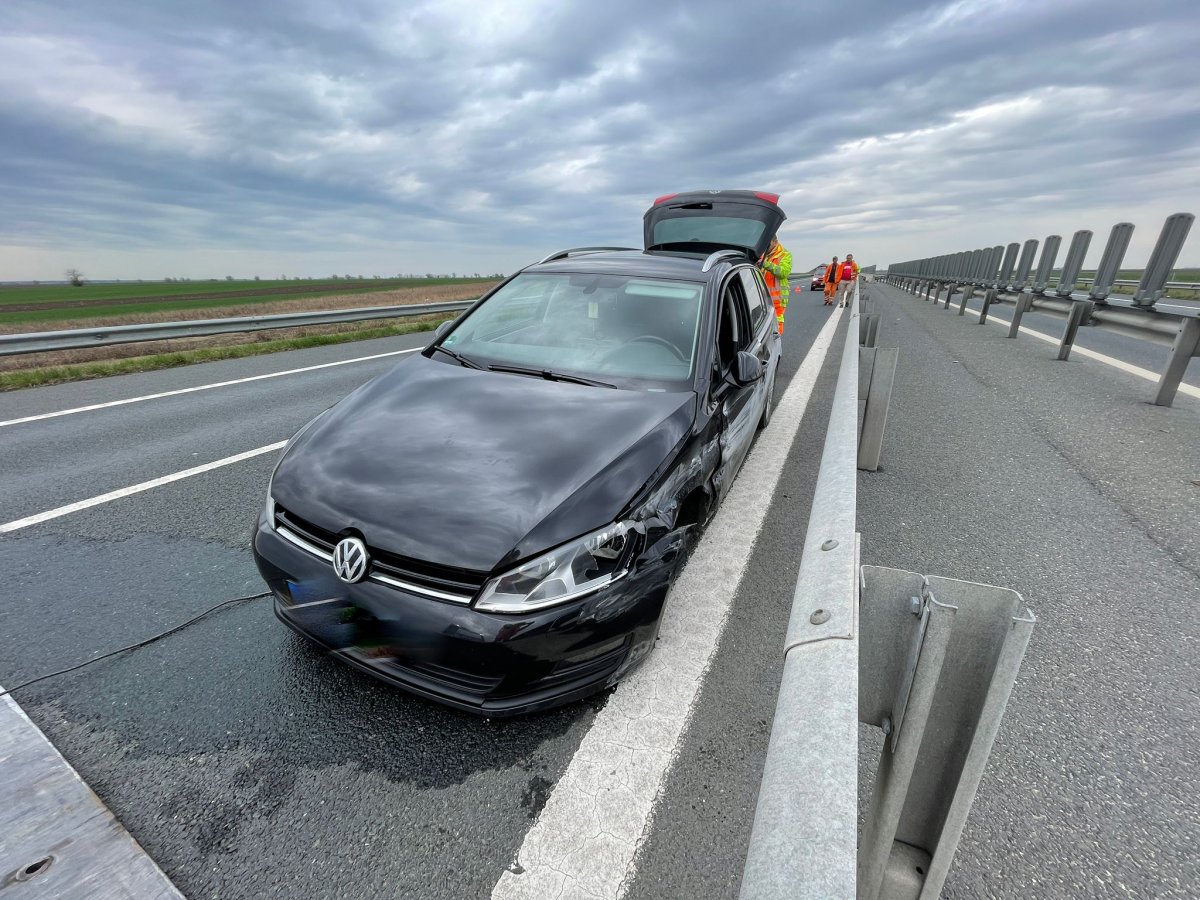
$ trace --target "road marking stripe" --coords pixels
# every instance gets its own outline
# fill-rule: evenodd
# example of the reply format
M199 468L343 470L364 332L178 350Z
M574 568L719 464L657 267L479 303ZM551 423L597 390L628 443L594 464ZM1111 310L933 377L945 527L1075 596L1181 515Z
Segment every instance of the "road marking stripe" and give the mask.
M415 352L423 348L411 348L304 367L219 382L90 405L47 413L39 414L8 420L0 421L0 427L9 426L85 412L224 387L324 369Z
M287 440L274 443L201 465L110 492L0 525L0 533L12 532L50 520L197 475L281 449L286 445Z
M1092 359L1127 373L1157 384L1161 378L1161 374L1076 344L1072 348L1072 353ZM1061 341L1061 337L1052 336L1029 327L1022 325L1018 331L1057 346ZM1181 381L1178 391L1200 399L1200 388ZM988 320L1007 327L1011 326L1011 321L998 316L993 316L989 310Z
M618 686L592 724L518 852L517 865L502 874L492 893L493 900L558 897L620 898L632 877L637 849L648 827L656 801L725 626L731 603L755 544L790 449L836 331L842 310L834 309L775 410L771 424L760 435L716 516L672 589L661 622L658 645L631 678Z
M1157 384L1161 378L1160 374L1088 348L1075 344L1072 348L1072 352ZM1053 336L1023 325L1018 328L1020 332L1057 346L1061 341L1061 336ZM1182 381L1178 392L1200 399L1200 388ZM1007 327L1011 327L1011 321L996 315L989 309L987 322ZM980 311L968 304L968 308L975 312Z

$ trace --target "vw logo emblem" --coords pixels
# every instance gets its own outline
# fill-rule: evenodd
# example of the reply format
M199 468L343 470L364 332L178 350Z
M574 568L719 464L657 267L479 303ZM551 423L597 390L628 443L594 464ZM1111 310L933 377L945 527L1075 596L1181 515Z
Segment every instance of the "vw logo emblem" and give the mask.
M339 579L347 583L355 583L361 580L365 576L369 560L365 544L357 538L350 537L342 540L335 547L332 560L334 570Z

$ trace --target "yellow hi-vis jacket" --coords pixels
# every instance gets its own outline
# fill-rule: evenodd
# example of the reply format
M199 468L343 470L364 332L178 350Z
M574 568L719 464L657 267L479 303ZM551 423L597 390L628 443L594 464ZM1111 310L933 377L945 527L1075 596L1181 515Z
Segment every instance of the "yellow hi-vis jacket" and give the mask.
M788 278L792 267L792 254L780 244L776 244L763 259L762 265L765 281L771 295L776 314L779 330L782 334L784 323L784 312L790 298L790 286Z

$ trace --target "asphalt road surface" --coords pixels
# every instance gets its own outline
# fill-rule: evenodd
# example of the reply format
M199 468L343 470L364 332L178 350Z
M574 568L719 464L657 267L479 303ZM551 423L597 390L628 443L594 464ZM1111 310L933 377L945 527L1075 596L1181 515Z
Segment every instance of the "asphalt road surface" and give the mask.
M1041 620L945 894L957 897L1183 896L1196 882L1196 699L1197 489L1179 474L1200 467L1200 403L1183 397L1165 418L1141 402L1152 386L1090 360L1042 366L1047 350L948 314L935 326L929 305L879 285L883 345L903 347L882 472L860 477L863 562L999 583L1022 591ZM523 843L594 728L606 728L615 704L610 693L545 714L513 720L483 720L408 696L326 658L276 622L266 600L222 610L164 641L18 692L23 707L188 897L487 897L520 874ZM0 630L0 684L8 686L157 632L223 600L262 590L246 543L281 442L317 413L425 342L415 335L0 395L0 524L56 515L0 533L4 629ZM665 774L629 805L651 810L634 862L615 877L570 885L563 897L616 889L637 897L736 897L778 683L780 654L836 370L836 352L807 365L812 399L800 401L760 530L748 536L741 580L721 585L729 613L682 732L664 739ZM832 314L815 293L798 292L789 311L780 392L789 386ZM1139 342L1123 339L1105 351L1141 360ZM79 503L133 486L145 489L94 506ZM717 565L724 548L714 547L688 565ZM221 466L174 481L166 478L216 461ZM751 487L764 473L746 470L737 482Z

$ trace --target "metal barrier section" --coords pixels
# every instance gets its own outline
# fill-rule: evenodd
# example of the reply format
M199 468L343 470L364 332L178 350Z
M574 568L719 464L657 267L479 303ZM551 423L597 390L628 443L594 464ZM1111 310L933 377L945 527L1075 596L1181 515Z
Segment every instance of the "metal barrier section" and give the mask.
M783 673L741 887L742 898L792 898L796 900L851 900L856 890L858 667L856 480L855 456L858 396L858 347L860 296L856 285L802 556L784 648Z
M1038 245L1038 239L1030 239L1024 242L1015 278L1005 286L1007 290L1023 290L1028 286L1030 274Z
M1076 232L1073 236L1062 271L1056 293L1060 296L1069 297L1075 289L1093 233L1089 230L1083 229Z
M940 894L1036 621L1017 592L997 587L867 565L860 572L859 719L882 729L885 736L860 846L857 897L862 900L933 900Z
M312 311L256 316L127 325L67 330L0 335L0 356L117 345L176 338L207 336L294 327L344 323L460 312L469 308L477 301L473 300L394 306L361 308L327 311Z
M1171 272L1185 242L1194 219L1191 214L1177 213L1168 217L1161 232L1133 296L1135 304L1141 307L1152 306L1162 297Z
M1059 248L1061 244L1061 235L1049 235L1043 245L1043 250L1038 265L1034 280L1034 293L1041 294L1047 289Z
M1034 623L1015 591L876 567L859 567L856 525L856 472L851 456L859 423L866 433L872 398L860 396L860 354L867 383L878 381L881 349L857 346L860 295L857 283L784 646L784 667L741 887L742 900L933 900L942 888ZM857 840L858 722L881 727L887 736L879 761L871 803L861 840Z
M891 284L940 302L942 289L946 289L945 310L960 287L959 315L963 315L978 288L985 292L978 322L986 323L992 304L1015 303L1016 308L1008 332L1009 339L1019 336L1023 315L1033 309L1065 318L1056 358L1068 360L1081 327L1093 327L1170 346L1171 352L1160 379L1153 404L1171 407L1191 359L1199 355L1200 306L1193 302L1162 302L1167 290L1190 290L1200 297L1200 282L1173 282L1169 280L1195 218L1191 213L1177 213L1167 218L1139 281L1117 279L1135 226L1127 221L1113 225L1094 276L1082 278L1082 268L1093 233L1085 228L1075 232L1052 296L1047 295L1061 241L1058 235L1047 236L1031 285L1030 272L1038 243L1036 239L1027 239L1016 262L1018 243L966 251L890 265L883 277ZM1076 291L1080 282L1091 285L1086 291ZM1112 294L1119 285L1126 293Z
M1109 295L1132 236L1134 225L1128 222L1115 224L1111 231L1095 275L1092 287L1089 292L1089 299L1096 301L1105 300Z

